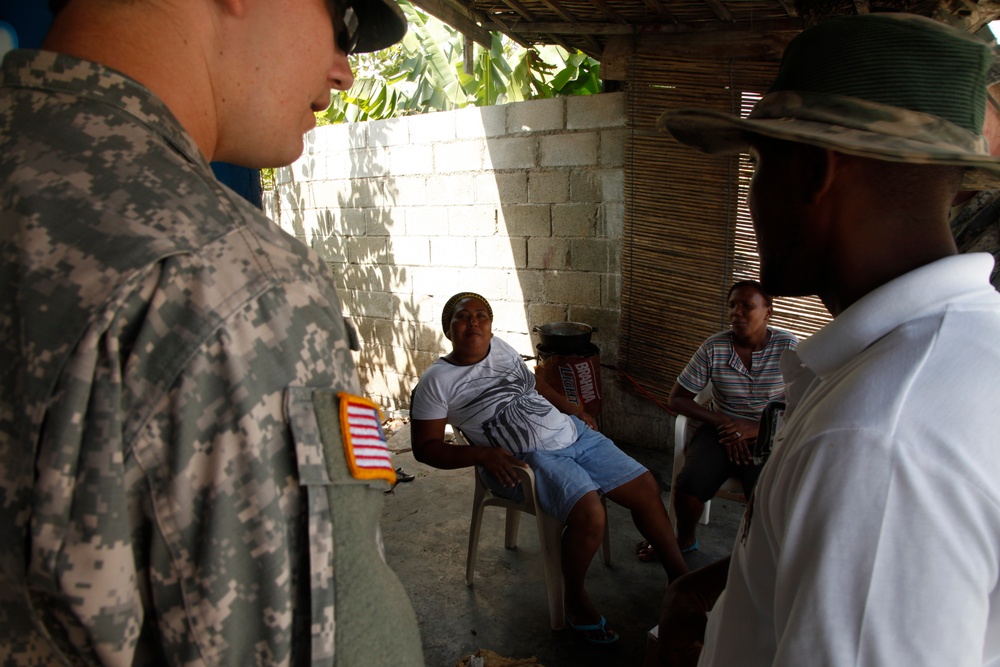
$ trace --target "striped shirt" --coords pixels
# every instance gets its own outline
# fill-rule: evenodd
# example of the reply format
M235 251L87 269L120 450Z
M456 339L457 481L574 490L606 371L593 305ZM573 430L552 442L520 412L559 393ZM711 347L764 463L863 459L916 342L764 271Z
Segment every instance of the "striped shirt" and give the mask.
M770 339L763 349L752 353L752 370L747 370L733 347L733 331L725 331L714 335L705 340L677 379L678 383L687 390L696 394L712 383L712 409L734 417L757 420L765 406L772 401L784 399L784 385L779 366L781 354L786 350L796 348L798 341L794 334L769 327Z

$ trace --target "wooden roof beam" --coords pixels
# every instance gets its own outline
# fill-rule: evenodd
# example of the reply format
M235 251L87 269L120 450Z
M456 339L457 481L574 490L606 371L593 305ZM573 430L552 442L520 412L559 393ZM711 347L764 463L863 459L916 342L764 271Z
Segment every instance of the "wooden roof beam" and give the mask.
M601 76L607 80L626 80L631 79L629 69L634 55L725 61L736 59L778 62L788 43L802 28L802 21L794 21L798 26L788 29L778 29L783 22L776 20L774 28L770 29L756 24L753 31L722 30L681 33L677 32L643 33L636 35L614 35L609 38L601 58Z
M509 24L509 29L521 34L586 35L605 36L661 36L672 42L680 43L686 39L695 43L700 39L707 38L717 40L738 40L742 34L752 41L765 39L767 32L799 32L804 28L802 20L790 18L755 21L751 30L747 23L706 24L702 27L679 24L644 24L626 25L614 23L517 22ZM501 30L497 23L484 23L482 27L487 30Z
M611 8L611 7L606 0L590 0L592 4L598 8L605 16L609 20L618 23L626 24L627 20Z
M785 11L788 16L796 19L799 15L798 11L794 4L788 0L778 0L779 3Z
M705 3L721 21L730 22L736 22L732 14L721 0L704 0Z
M503 0L504 4L522 17L526 21L534 21L534 15L516 0Z
M445 23L482 45L487 49L492 47L492 39L489 30L483 28L467 15L454 8L442 0L415 0L415 4Z

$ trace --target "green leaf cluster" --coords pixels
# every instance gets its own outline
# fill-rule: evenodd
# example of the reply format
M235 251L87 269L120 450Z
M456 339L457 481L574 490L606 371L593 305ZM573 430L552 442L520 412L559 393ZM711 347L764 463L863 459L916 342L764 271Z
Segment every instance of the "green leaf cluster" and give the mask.
M330 109L318 115L318 124L365 121L472 106L485 106L547 97L601 93L600 63L580 52L570 53L559 47L549 45L525 49L498 33L493 33L491 48L485 49L465 39L463 35L405 0L398 0L409 22L409 29L402 42L376 53L351 56L351 63L355 73L355 84L347 91L335 93ZM472 74L464 72L463 49L475 48Z

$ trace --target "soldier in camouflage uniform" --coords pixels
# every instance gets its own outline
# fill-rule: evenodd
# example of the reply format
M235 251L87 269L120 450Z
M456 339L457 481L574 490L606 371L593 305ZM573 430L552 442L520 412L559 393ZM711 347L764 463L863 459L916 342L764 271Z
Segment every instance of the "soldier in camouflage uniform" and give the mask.
M323 261L214 179L208 160L219 159L254 167L290 162L298 156L315 110L328 104L330 89L351 86L348 51L380 49L402 38L406 23L391 0L355 0L353 9L319 0L179 0L73 0L59 12L43 51L9 52L0 79L0 368L0 665L422 665L416 618L400 582L384 562L378 529L386 483L394 479L376 407L362 398L341 306Z

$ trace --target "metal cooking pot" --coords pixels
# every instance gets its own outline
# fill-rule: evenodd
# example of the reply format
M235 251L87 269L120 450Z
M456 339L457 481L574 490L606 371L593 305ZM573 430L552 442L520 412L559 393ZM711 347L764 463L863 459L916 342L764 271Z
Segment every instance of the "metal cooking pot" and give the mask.
M585 350L590 343L591 335L596 329L587 324L576 322L555 322L542 325L535 325L531 330L540 334L542 346L552 352L559 353L569 353Z

